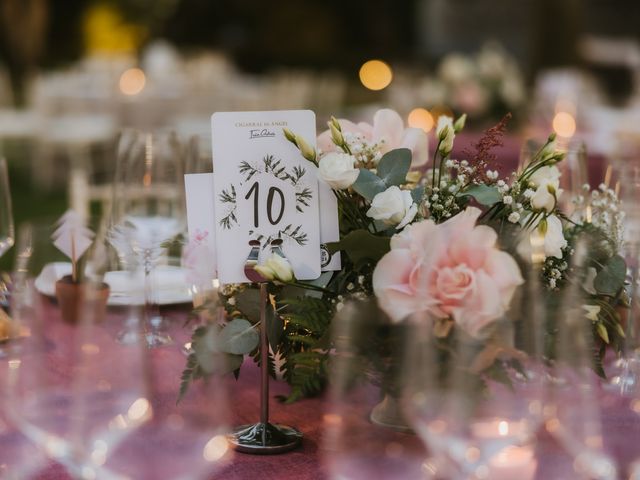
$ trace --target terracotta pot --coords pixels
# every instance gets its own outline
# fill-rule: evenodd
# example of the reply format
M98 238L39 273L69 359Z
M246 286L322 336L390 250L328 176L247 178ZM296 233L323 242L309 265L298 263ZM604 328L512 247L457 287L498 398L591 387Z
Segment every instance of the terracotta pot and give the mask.
M55 287L56 297L61 310L61 314L64 321L71 324L77 324L82 318L83 308L91 309L92 316L95 322L101 322L104 318L108 298L110 291L109 287L106 283L102 283L100 289L89 288L87 284L79 283L73 283L69 274L56 282Z

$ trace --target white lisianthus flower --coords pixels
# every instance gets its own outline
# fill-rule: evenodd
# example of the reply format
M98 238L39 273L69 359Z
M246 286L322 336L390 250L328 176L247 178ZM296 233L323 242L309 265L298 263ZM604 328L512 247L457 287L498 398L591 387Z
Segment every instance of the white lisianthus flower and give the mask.
M348 188L357 180L360 170L354 167L356 161L353 156L345 153L340 153L334 152L326 155L320 159L318 172L321 179L329 185L332 189L340 190Z
M540 233L544 236L544 252L546 257L554 257L559 259L563 258L562 249L566 247L568 243L563 234L563 228L561 220L556 215L551 215L546 218L546 222L540 222L537 228Z
M441 115L438 119L436 130L436 137L440 140L439 151L444 157L452 151L455 137L455 130L452 117Z
M529 181L538 187L544 184L552 184L555 188L559 188L559 181L561 173L555 164L550 166L545 166L538 169L529 177Z
M548 185L541 185L536 191L530 200L532 208L539 211L543 210L547 212L551 212L553 210L556 203L556 197L553 192L555 190L550 189Z
M597 322L599 313L600 313L601 307L597 305L591 305L586 304L582 305L582 307L585 311L585 317L593 322Z
M559 187L560 171L555 165L551 166L545 166L540 168L533 173L529 179L530 183L536 187L536 190L530 199L532 207L536 210L545 210L547 213L552 211L561 192Z
M596 295L597 293L594 282L597 275L597 270L592 267L588 267L583 287L586 292L592 295Z
M275 253L270 256L267 259L263 264L255 266L254 269L267 280L277 280L283 282L290 282L293 278L293 271L291 266L287 259Z
M550 215L538 223L531 232L529 236L524 238L518 246L518 253L525 258L531 254L531 245L538 243L541 237L543 240L543 252L545 258L552 257L560 259L564 256L562 250L569 244L564 236L562 222L556 215ZM529 216L524 219L525 222L531 217Z
M391 186L384 191L377 194L372 200L370 209L366 213L367 216L376 220L380 220L389 225L397 225L396 229L401 229L413 220L417 212L417 208L409 191L401 190L396 186Z

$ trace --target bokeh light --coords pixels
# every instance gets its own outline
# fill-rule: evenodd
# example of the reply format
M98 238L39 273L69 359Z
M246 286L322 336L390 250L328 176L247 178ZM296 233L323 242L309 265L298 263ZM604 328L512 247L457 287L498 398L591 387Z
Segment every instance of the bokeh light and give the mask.
M426 132L428 132L433 128L434 124L434 120L432 115L427 109L421 108L415 108L409 113L408 118L408 125L413 128L420 128Z
M559 111L554 117L552 124L553 129L558 136L566 138L569 138L573 136L576 130L576 123L574 118L569 112Z
M359 76L362 83L367 89L374 90L381 90L387 87L391 82L393 78L392 68L386 63L380 60L369 60L362 65L359 72Z
M132 96L140 93L144 89L146 82L146 78L144 72L138 68L131 68L122 73L119 82L120 89L123 94Z

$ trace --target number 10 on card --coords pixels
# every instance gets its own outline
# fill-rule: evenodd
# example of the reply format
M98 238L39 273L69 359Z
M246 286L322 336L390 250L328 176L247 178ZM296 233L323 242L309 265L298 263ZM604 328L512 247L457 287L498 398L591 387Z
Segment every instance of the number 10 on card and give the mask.
M285 208L285 197L283 192L279 187L271 186L268 191L266 199L266 215L268 220L271 225L277 225L281 220L284 214ZM253 225L257 230L260 226L259 217L260 219L259 210L263 204L260 197L260 184L257 180L253 184L245 197L248 201L252 196L253 200ZM274 214L275 210L279 213Z

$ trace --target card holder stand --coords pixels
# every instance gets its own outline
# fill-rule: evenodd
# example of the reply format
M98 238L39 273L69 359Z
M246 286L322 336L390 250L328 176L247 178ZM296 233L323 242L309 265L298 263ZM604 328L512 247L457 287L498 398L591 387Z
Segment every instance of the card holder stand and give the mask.
M246 260L244 270L245 274L250 281L259 284L260 292L260 320L261 324L260 333L261 383L260 412L260 422L253 424L243 425L236 427L228 439L237 452L252 454L275 454L284 453L298 447L304 435L294 427L269 423L269 378L268 365L269 345L266 324L267 320L266 309L268 299L267 282L254 268L257 264L261 246L260 242L252 239L249 243L251 250ZM276 239L271 242L271 253L287 258L282 249L282 240Z

